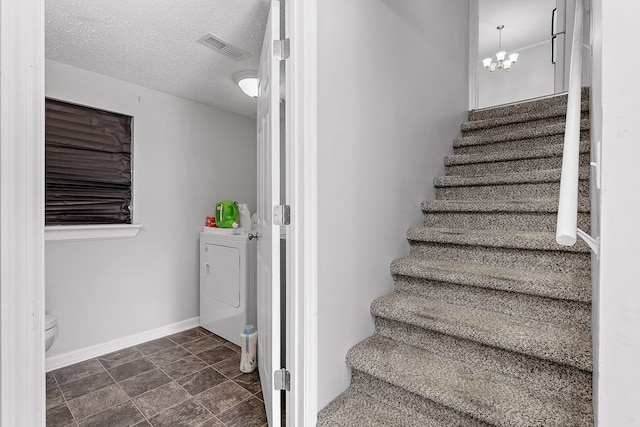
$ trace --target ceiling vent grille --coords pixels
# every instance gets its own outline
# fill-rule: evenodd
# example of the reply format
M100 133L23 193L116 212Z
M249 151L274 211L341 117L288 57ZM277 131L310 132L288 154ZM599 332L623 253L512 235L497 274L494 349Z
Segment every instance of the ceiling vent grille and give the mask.
M251 56L248 52L233 46L217 37L209 33L204 36L198 40L198 42L209 48L214 50L220 53L237 61L242 60Z

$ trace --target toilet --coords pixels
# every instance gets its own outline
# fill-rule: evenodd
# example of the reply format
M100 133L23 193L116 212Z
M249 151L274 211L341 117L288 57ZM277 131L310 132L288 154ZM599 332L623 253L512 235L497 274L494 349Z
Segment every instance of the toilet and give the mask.
M45 351L48 351L53 344L56 338L58 333L57 318L54 316L49 314L45 314Z

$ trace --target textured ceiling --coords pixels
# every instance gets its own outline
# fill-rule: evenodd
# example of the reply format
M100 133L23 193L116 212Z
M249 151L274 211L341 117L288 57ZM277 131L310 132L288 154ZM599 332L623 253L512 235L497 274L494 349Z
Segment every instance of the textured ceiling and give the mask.
M504 50L510 52L551 39L551 15L557 0L479 0L479 57L482 58L495 55L497 51L499 35L496 27L501 24L505 26L502 32L502 45Z
M245 95L233 81L233 75L239 71L257 70L268 11L269 0L46 0L46 55L49 59L174 95L251 117L256 117L256 100ZM237 62L198 43L199 39L209 32L230 44L250 53L251 57Z

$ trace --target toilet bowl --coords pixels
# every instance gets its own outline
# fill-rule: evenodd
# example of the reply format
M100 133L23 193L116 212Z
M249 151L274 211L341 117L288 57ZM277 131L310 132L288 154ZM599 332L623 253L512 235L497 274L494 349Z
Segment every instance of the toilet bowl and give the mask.
M54 316L49 314L45 314L45 351L48 351L53 344L56 338L58 333L57 318Z

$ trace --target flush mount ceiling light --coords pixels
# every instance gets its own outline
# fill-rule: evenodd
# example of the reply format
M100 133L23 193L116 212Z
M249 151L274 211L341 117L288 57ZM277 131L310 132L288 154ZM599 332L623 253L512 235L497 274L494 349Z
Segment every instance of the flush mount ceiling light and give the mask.
M234 75L234 80L246 95L257 98L258 92L258 86L257 71L244 71L238 73Z
M515 52L509 54L506 60L507 51L502 50L501 41L501 32L505 25L500 25L496 27L499 32L499 43L498 52L495 54L497 62L493 62L493 58L489 57L482 60L484 66L489 72L493 73L497 69L502 69L505 71L509 71L510 68L515 65L518 59L519 53Z

